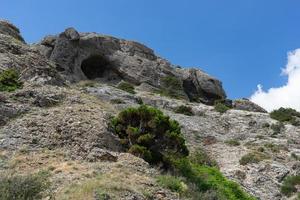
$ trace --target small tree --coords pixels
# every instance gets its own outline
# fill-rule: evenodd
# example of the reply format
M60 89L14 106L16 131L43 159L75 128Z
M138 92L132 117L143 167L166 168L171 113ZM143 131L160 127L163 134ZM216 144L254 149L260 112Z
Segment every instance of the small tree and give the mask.
M188 155L188 150L185 144L185 141L181 133L180 127L177 121L171 119L159 110L155 108L144 105L137 108L128 108L119 113L119 115L112 120L112 126L114 131L121 139L122 144L124 145L129 152L144 159L151 164L156 164L160 162L166 164L169 157L183 157Z

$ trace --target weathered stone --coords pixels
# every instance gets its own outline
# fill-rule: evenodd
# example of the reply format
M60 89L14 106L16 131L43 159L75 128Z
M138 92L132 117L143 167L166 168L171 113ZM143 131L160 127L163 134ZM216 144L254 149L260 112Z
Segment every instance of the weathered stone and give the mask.
M57 104L62 101L62 99L65 97L62 95L57 95L53 94L49 95L40 94L38 95L37 95L33 103L35 105L41 107L48 107L53 106Z
M261 107L247 99L243 98L243 99L234 100L233 103L233 108L235 109L248 111L257 112L267 113L267 111Z
M89 154L88 154L86 159L91 162L100 161L98 160L105 161L116 162L118 158L116 153L105 150L98 148L93 148Z
M1 20L0 18L0 34L4 34L12 37L24 43L25 43L25 42L21 35L20 36L20 32L18 28L9 22L5 20Z
M55 37L55 43L53 38L46 37L37 47L44 55L57 64L57 69L59 69L69 81L75 82L86 79L99 79L115 83L124 80L137 85L142 84L147 84L155 88L165 88L162 80L166 77L175 77L183 84L184 91L178 93L186 93L190 100L211 104L217 99L224 99L226 96L220 81L197 69L183 70L174 68L168 61L156 56L153 50L139 43L93 33L83 33L79 35L75 29L69 28L62 33Z
M80 36L78 32L73 28L67 28L64 32L63 34L70 40L73 41L79 40L80 38Z
M218 80L212 77L200 70L191 68L192 69L177 69L177 73L179 71L182 76L184 89L188 96L191 101L201 102L203 103L212 105L213 104L215 100L221 99L225 99L226 97L225 91L224 91L222 87L222 83Z

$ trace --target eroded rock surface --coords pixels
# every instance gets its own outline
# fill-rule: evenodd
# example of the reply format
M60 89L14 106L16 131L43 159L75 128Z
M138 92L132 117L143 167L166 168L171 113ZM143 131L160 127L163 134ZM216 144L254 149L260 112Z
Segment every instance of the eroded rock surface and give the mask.
M182 83L184 91L191 101L203 102L204 103L213 104L214 100L227 98L222 86L222 82L197 69L178 70L170 63L166 60L155 55L153 50L139 43L93 33L78 33L74 28L69 28L57 36L49 36L43 39L36 47L43 54L52 61L57 64L57 68L63 73L68 80L77 82L84 79L103 79L110 82L117 82L121 80L125 80L137 85L144 83L149 84L157 88L165 87L162 83L162 79L166 77L175 77Z

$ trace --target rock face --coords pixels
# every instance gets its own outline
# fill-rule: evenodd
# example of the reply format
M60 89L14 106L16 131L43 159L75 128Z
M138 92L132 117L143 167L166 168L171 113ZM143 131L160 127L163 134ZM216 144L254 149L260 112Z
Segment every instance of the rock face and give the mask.
M132 83L138 85L146 83L157 88L164 87L162 83L162 78L171 76L177 78L182 84L184 91L191 101L197 101L212 104L214 100L227 98L222 86L222 82L197 69L176 70L173 65L166 60L159 57L154 54L153 50L139 43L93 33L83 33L79 34L74 28L68 28L62 33L56 36L48 36L41 41L36 47L43 54L57 65L57 69L62 72L69 81L74 82L86 79L100 79L111 82L117 82L124 80Z
M64 81L55 69L55 64L50 61L40 54L40 52L34 48L24 43L24 41L20 35L17 28L11 24L5 21L0 21L0 71L5 69L12 68L18 69L21 74L22 79L33 83L62 85Z
M226 97L225 91L224 91L222 87L222 83L218 80L210 76L204 72L198 69L194 69L193 68L189 69L177 69L177 72L182 76L183 84L184 91L185 91L191 101L201 102L204 103L209 104L213 104L215 99L225 99Z

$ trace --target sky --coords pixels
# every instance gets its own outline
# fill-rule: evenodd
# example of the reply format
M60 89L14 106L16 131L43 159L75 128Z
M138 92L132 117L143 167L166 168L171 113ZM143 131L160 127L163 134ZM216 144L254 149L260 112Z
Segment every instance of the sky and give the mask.
M158 55L167 59L173 64L185 67L198 67L222 81L228 98L233 99L246 97L261 105L272 104L266 109L270 110L281 105L296 106L300 103L283 103L270 102L275 97L270 94L271 90L288 86L291 78L296 79L300 77L291 75L295 70L286 71L291 57L297 57L296 49L300 48L300 0L294 0L163 0L88 0L84 1L68 0L53 0L49 1L33 0L22 1L18 0L1 0L0 17L10 21L20 28L23 36L28 43L38 42L46 35L59 33L68 27L74 27L81 32L97 32L140 42L153 49ZM300 86L294 86L294 92L300 93ZM277 91L279 96L292 93L281 93ZM300 102L300 95L296 99ZM300 68L300 63L295 68Z

